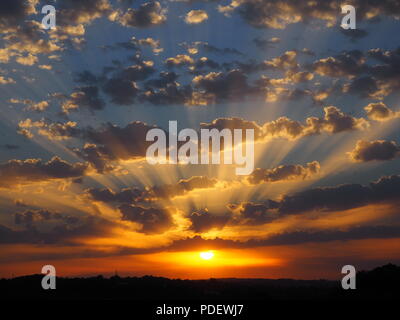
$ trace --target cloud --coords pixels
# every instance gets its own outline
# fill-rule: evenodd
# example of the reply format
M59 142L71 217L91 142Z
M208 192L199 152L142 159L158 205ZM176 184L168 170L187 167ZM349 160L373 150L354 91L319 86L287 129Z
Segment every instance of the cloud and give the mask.
M253 41L258 48L260 49L273 48L275 44L279 44L281 41L281 39L277 37L273 37L269 39L263 39L256 37L258 38L253 39Z
M20 148L18 145L12 144L5 144L0 147L7 149L8 150L16 150Z
M219 69L220 65L219 63L206 57L201 57L195 62L194 66L191 66L190 69L192 74L196 74L196 75L200 74L202 70L207 68L210 69Z
M95 110L102 110L105 105L104 101L100 97L98 88L95 86L86 86L77 88L77 91L73 92L68 99L68 100L63 103L61 108L62 108L63 113L67 114L73 111L77 111L83 108L85 108L93 112Z
M209 123L201 123L199 128L206 129L211 129L215 128L219 130L228 129L232 130L235 129L253 129L254 131L256 140L267 140L273 138L283 138L293 140L308 136L325 133L332 134L349 131L358 130L364 130L369 127L369 122L363 118L355 118L342 112L341 110L333 106L324 107L324 117L311 117L307 118L304 124L298 121L290 119L286 117L281 117L275 120L260 125L255 122L239 118L218 118Z
M376 121L385 121L400 117L400 112L395 112L390 109L382 102L377 102L379 103L371 103L364 107L364 111L365 109L369 118Z
M278 203L271 200L269 200L264 203L243 202L237 205L235 204L230 204L226 207L234 214L232 215L229 224L234 225L261 225L272 221L277 219L276 210Z
M160 3L157 0L152 2L146 2L140 5L138 9L129 8L125 13L117 12L113 15L111 19L117 21L124 26L132 27L136 27L143 28L163 24L166 20L166 10L162 8Z
M183 195L193 190L198 189L212 188L217 184L217 180L202 176L194 176L188 179L183 179L179 180L177 184L171 184L151 187L148 191L150 197L161 198L171 198Z
M347 29L340 28L340 31L347 37L349 37L352 42L355 42L360 39L365 38L368 34L369 33L365 30L361 29Z
M44 162L40 159L15 160L14 159L0 165L0 174L1 178L0 187L7 188L20 184L26 184L36 182L47 181L57 179L63 179L76 178L84 176L88 168L87 164L81 163L77 163L71 164L57 157L53 157L49 162Z
M31 54L26 55L28 56L20 56L16 58L16 62L22 65L29 66L31 66L37 63L38 62L38 58L35 56Z
M271 222L277 218L277 214L276 210L277 203L271 200L261 203L243 202L239 204L227 204L228 211L220 214L211 213L207 208L193 212L187 217L191 223L190 230L191 230L197 233L204 233L214 229L220 230L227 226L256 225L260 225Z
M33 211L25 211L24 213L16 215L16 219L17 225L25 225L24 229L20 230L16 230L0 224L0 244L58 244L66 246L76 246L76 240L81 240L85 238L104 236L110 235L114 223L99 217L90 216L82 217L48 211L41 209ZM39 225L44 222L48 224L46 230Z
M314 78L314 74L307 71L302 71L300 72L288 72L287 77L288 75L288 79L295 83L300 83L310 81Z
M103 88L104 92L110 96L112 102L121 105L128 105L133 104L139 92L139 90L135 82L127 80L120 78L110 78L105 84Z
M92 200L99 201L107 203L125 203L129 204L141 201L144 195L144 190L137 188L127 188L120 190L122 191L115 192L108 188L99 189L91 188L85 191L90 197Z
M370 76L363 76L357 78L353 80L348 84L343 87L343 92L360 96L362 98L367 98L380 99L389 93L386 91L382 91L378 82L376 79Z
M343 92L357 95L364 98L372 98L381 100L390 94L397 91L399 89L400 57L400 48L385 51L379 48L368 50L367 56L371 58L379 61L379 64L368 66L366 70L363 70L368 74L361 76L359 76L343 87Z
M74 216L61 214L62 213L48 211L48 210L39 209L37 210L27 210L21 213L16 213L14 217L15 217L15 225L23 225L29 228L33 227L36 222L42 221L59 220L64 222L69 225L74 225L79 222L79 218Z
M36 12L35 7L35 1L17 0L2 0L0 6L0 29L2 33L8 33L16 29L25 18L30 15Z
M348 153L352 161L357 162L379 161L383 161L392 160L399 156L400 156L400 146L393 141L377 140L369 142L370 141L358 140L355 149Z
M134 103L136 99L140 92L140 90L136 82L147 79L155 71L154 67L154 63L151 61L143 61L139 59L135 59L136 64L126 67L119 71L110 78L105 80L103 86L103 91L111 97L112 102L121 105L129 105Z
M299 165L282 165L272 169L262 169L258 168L254 170L252 174L247 177L247 181L252 184L257 184L269 182L285 181L298 180L304 180L312 178L319 173L320 169L320 165L318 161L314 161L309 163L305 166Z
M4 85L5 84L14 84L17 82L14 79L10 78L6 78L2 76L0 76L0 84Z
M264 61L264 64L266 68L270 68L282 70L290 69L291 70L299 68L299 64L297 62L297 52L293 50L289 51L286 51L285 53L278 57L274 58L270 60Z
M345 230L312 230L290 231L270 234L267 238L261 239L252 239L245 241L238 241L219 238L209 239L205 239L198 235L188 238L176 240L165 249L172 251L183 251L204 250L209 248L218 249L230 249L253 248L268 246L293 245L308 243L315 243L335 241L344 241L366 239L383 239L398 238L400 231L400 226L394 225L390 226L384 225L374 225L370 226L362 226L346 228Z
M200 123L200 128L209 130L216 129L220 131L224 129L228 129L232 130L237 129L241 129L243 130L250 129L254 130L254 136L255 140L261 139L263 134L262 129L256 122L234 117L235 118L218 118L209 123Z
M141 224L141 228L139 232L142 232L147 234L162 233L166 231L173 226L173 222L169 212L165 209L151 208L143 208L143 207L124 204L119 207L119 209L122 215L122 220L129 221Z
M165 60L165 64L169 67L176 66L180 67L181 66L193 64L194 62L193 58L190 57L190 56L182 54L180 54L175 57L171 57Z
M88 24L94 20L103 16L110 13L111 6L108 0L82 0L78 1L68 0L58 0L56 6L60 13L57 16L57 24L64 27L73 24Z
M222 215L211 214L207 209L202 209L204 210L199 210L191 213L188 217L191 223L190 229L197 233L201 233L209 231L212 229L222 229L229 221L230 217L226 214Z
M264 124L263 127L265 137L280 137L290 139L295 139L306 136L318 134L325 132L331 134L355 130L363 130L369 127L368 121L362 118L355 118L342 112L336 107L332 106L324 107L324 118L311 117L307 118L305 124L290 119L286 117L281 117L278 119Z
M235 48L219 48L213 45L211 45L207 42L201 41L197 41L190 43L184 42L179 45L183 46L187 51L189 55L195 55L199 53L199 50L203 51L206 53L214 54L219 55L233 55L244 56L244 54Z
M133 187L125 188L120 191L114 192L108 188L100 189L92 188L85 191L91 199L108 203L126 203L128 204L153 201L161 199L171 199L177 196L182 196L193 190L212 188L217 184L217 180L201 176L194 176L188 179L182 179L174 184L167 184L144 188Z
M205 75L200 75L195 77L192 82L194 87L202 91L206 94L211 95L217 102L221 101L240 100L251 94L256 93L256 89L251 87L248 83L247 78L245 74L238 70L232 70L226 73L220 72L212 72Z
M44 136L51 140L64 140L68 139L72 137L80 137L81 131L77 126L77 122L69 121L64 123L60 122L50 123L43 119L37 121L33 121L29 118L26 119L18 123L18 133L23 135L27 138L34 138L33 129L36 129L37 134Z
M279 212L282 214L295 214L316 211L314 210L325 211L334 211L345 210L383 202L390 202L394 203L399 200L400 184L400 176L396 175L386 177L382 177L377 181L365 186L358 184L347 184L331 187L321 187L298 192L290 195L285 195L279 203Z
M320 0L308 2L290 2L279 0L274 1L252 0L233 0L230 5L219 7L219 11L229 16L235 9L245 21L254 27L261 28L284 29L289 25L301 22L308 23L314 20L319 20L325 23L328 27L332 27L337 24L338 20L342 18L341 11L342 2L335 0ZM354 0L349 3L357 8L357 19L361 20L371 20L382 15L395 18L399 16L400 12L400 5L394 3L390 0L383 0L376 3L372 3L361 0Z
M185 17L185 22L188 24L199 24L203 22L208 19L208 15L206 11L204 10L192 10L188 12Z
M40 54L46 54L48 55L58 51L62 51L64 49L57 42L57 40L47 38L40 22L32 20L23 20L18 25L11 28L3 37L5 47L1 49L0 56L6 55L8 57L0 59L7 63L11 57L16 57L16 62L23 65L30 66L36 64L39 60L37 56Z
M366 61L364 55L361 51L357 50L351 51L345 51L338 55L334 57L330 57L321 59L317 61L312 64L312 70L318 74L322 76L337 77L353 77L359 75L367 70L365 63Z
M85 129L82 136L92 142L85 145L83 149L75 151L79 156L88 161L100 172L110 170L112 166L110 162L119 160L138 159L145 157L147 148L153 142L146 142L146 132L155 127L139 121L129 123L126 127L121 127L108 123L99 128L95 129L90 127Z

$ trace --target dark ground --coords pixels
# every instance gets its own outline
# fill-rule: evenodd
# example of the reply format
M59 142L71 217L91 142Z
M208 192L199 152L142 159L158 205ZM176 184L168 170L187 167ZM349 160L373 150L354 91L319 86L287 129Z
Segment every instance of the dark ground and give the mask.
M56 278L56 290L42 290L41 281L44 275L33 275L0 280L0 291L6 300L80 300L84 301L95 300L166 301L227 301L271 301L300 300L304 301L359 300L400 300L400 267L389 264L369 271L357 272L356 283L357 290L343 290L340 281L317 280L267 279L220 279L198 280L175 280L164 278L148 276L142 277L117 277L105 278L101 276L85 278Z

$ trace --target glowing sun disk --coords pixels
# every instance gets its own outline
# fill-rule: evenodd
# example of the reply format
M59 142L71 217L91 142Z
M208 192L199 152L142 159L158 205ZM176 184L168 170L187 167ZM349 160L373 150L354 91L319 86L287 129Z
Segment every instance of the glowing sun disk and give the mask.
M205 260L209 260L213 258L214 257L214 253L211 251L207 251L205 252L200 252L200 257Z

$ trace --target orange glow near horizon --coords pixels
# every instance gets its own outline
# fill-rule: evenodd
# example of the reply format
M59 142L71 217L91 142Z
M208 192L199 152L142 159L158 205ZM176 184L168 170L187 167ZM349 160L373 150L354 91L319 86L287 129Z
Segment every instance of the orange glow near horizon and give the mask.
M56 267L57 275L65 277L102 275L110 276L117 272L121 276L142 276L147 275L185 279L236 278L260 278L337 279L341 276L340 267L346 264L353 264L359 270L372 268L367 262L372 260L376 264L398 263L398 259L388 261L387 257L397 257L400 250L400 242L398 238L391 239L380 239L345 241L338 241L323 243L310 243L298 245L291 245L236 249L215 249L205 248L194 251L166 251L155 253L120 256L108 256L88 258L52 259L50 252L48 258L34 261L11 261L0 266L0 277L8 277L40 273L41 267L46 264L51 264ZM43 257L39 252L45 252L34 246L30 247L30 253L21 247L9 246L5 253L17 253L22 256L36 253ZM200 252L214 252L214 258L207 260L200 257ZM332 259L337 262L331 264Z

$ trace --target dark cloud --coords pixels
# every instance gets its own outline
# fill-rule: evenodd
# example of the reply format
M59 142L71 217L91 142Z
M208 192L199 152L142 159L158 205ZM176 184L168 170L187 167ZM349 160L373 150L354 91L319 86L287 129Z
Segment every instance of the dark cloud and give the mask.
M92 199L96 201L133 204L131 203L147 202L162 199L170 199L175 197L184 195L193 190L211 188L217 184L217 180L206 177L198 176L194 176L188 179L182 179L174 184L168 184L144 188L132 187L123 189L120 191L115 192L107 188L100 189L92 188L85 191Z
M268 122L263 125L264 137L281 137L289 139L295 139L306 136L324 133L324 132L332 134L343 132L345 131L360 130L367 128L369 124L368 121L362 118L355 118L342 112L336 107L332 106L324 107L324 118L311 117L307 118L305 124L290 119L286 117L282 117L274 121Z
M283 54L282 55L272 59L264 61L265 68L268 69L291 70L296 70L300 67L297 61L297 51L293 50L290 51L287 51Z
M230 225L259 225L267 223L272 221L277 218L276 211L278 204L276 201L269 200L264 203L243 202L237 205L235 204L230 204L226 207L234 214L231 218Z
M59 12L57 15L57 23L61 26L67 26L77 24L87 24L91 22L95 19L99 18L111 12L111 6L108 0L82 0L78 1L72 0L58 0L55 5L55 6Z
M200 123L200 128L209 130L216 129L220 131L224 129L234 130L235 129L239 129L243 130L250 129L254 130L254 136L255 140L261 139L263 135L262 129L256 122L243 119L239 118L218 118L209 123Z
M366 239L383 239L396 238L400 236L400 226L387 226L383 225L381 226L365 226L348 228L347 230L332 230L318 231L312 230L287 232L279 234L275 234L263 241L261 240L259 244L270 245L293 245L305 243L317 243L335 241L344 241ZM256 242L250 242L251 244Z
M188 217L191 223L190 229L197 233L204 233L214 229L222 229L226 226L253 225L260 225L271 222L277 218L277 211L275 210L278 204L271 200L264 203L259 203L245 202L238 204L227 204L228 211L221 214L212 213L206 208L192 212Z
M195 61L194 65L190 67L190 70L192 74L199 74L200 72L201 71L205 69L219 69L220 67L219 63L213 60L206 57L202 57Z
M137 84L137 81L141 81L146 79L155 71L153 65L153 61L143 61L139 59L135 59L137 64L124 68L108 79L104 81L103 90L104 92L111 97L112 102L121 105L129 105L134 104L136 99L140 92L140 90Z
M277 37L274 37L270 39L263 39L258 37L254 39L253 40L253 41L258 48L263 49L269 48L273 48L275 44L279 44L281 41L281 39Z
M376 121L384 121L400 117L400 112L395 112L393 111L389 108L383 102L380 102L376 103L371 103L364 107L364 111L365 109L369 118Z
M202 209L204 210L199 210L191 213L188 218L191 222L191 226L190 229L197 233L200 233L209 231L212 229L221 229L227 224L230 219L230 216L226 214L220 215L210 213L207 209Z
M92 188L85 191L93 200L108 203L134 203L142 200L145 191L138 188L127 188L120 190L122 191L115 192L109 189L110 188L105 188L101 189Z
M387 177L384 177L375 182L373 182L366 186L355 184L348 184L332 187L321 187L303 191L290 195L285 195L280 202L279 208L279 212L283 214L294 214L315 211L315 210L326 211L345 210L363 206L370 204L388 201L394 202L398 201L400 194L400 176L395 175Z
M376 60L380 63L370 66L366 69L367 75L359 76L351 82L344 86L343 92L358 95L364 98L382 99L388 95L396 91L400 88L400 49L386 50L375 48L377 49L372 49L367 52L367 56Z
M120 49L124 49L132 51L132 50L138 52L136 53L140 53L142 47L150 47L152 50L154 54L158 54L164 50L164 49L160 47L160 41L150 37L141 39L138 39L134 37L133 37L127 41L119 42L116 43L112 45L106 45L101 47L106 50L111 49L111 50Z
M82 150L74 150L77 154L91 163L98 171L107 171L113 166L108 162L113 161L133 159L137 159L145 157L147 148L152 142L146 141L146 135L148 131L155 127L139 121L129 123L126 127L121 127L108 123L99 128L95 129L90 127L85 129L83 136L93 143L86 144Z
M138 9L130 8L124 13L118 12L114 19L120 23L125 26L143 28L163 24L166 20L165 9L163 9L158 1L154 1L141 4Z
M4 144L6 145L2 145L2 147L8 150L15 150L21 148L17 145L13 144Z
M351 81L351 83L345 85L344 90L345 93L347 93L360 96L362 98L375 98L379 97L380 91L379 85L376 79L370 76L362 76Z
M340 28L340 31L353 42L355 42L360 39L365 38L368 34L369 33L365 30L361 29L347 29Z
M159 88L155 88L149 89L140 96L140 101L146 102L150 103L154 105L208 105L211 99L202 94L196 95L193 90L189 85L185 85L181 86L179 83L175 82L166 83L164 87Z
M17 28L21 24L27 16L34 13L35 9L33 3L25 0L4 0L0 2L0 20L1 32L4 33L10 32L13 28Z
M367 239L383 239L398 238L400 235L400 226L375 225L377 226L367 226L351 227L344 230L324 230L320 231L316 230L289 231L281 233L270 234L266 239L252 239L245 241L237 241L218 238L212 239L205 239L198 235L191 238L176 240L166 249L170 251L179 251L208 250L211 248L216 250L221 249L238 248L255 248L265 246L294 245L308 243L314 243L336 241L345 241Z
M366 59L364 55L361 51L357 50L351 51L345 51L338 55L334 57L330 57L318 60L312 64L312 70L318 74L322 76L337 77L352 77L357 76L366 71L367 67L365 63Z
M150 197L159 198L171 198L183 195L193 190L198 189L213 188L217 183L217 179L212 179L207 177L201 176L195 176L188 179L184 179L180 180L175 184L171 184L151 187L148 191Z
M231 54L232 55L244 56L244 54L238 50L234 48L219 48L204 42L205 43L201 43L200 46L205 52L221 55Z
M162 233L166 231L173 226L173 222L170 214L168 210L164 209L152 208L143 208L143 207L124 204L119 207L119 209L122 215L122 220L138 223L142 225L141 232L148 234L158 233Z
M377 140L373 141L369 141L359 140L356 145L354 150L348 153L351 159L356 162L381 161L393 160L400 155L400 146L393 141Z
M57 212L53 212L46 210L41 209L37 210L27 210L21 213L15 213L15 225L22 225L28 227L32 227L37 222L43 221L58 220L63 221L69 225L74 225L79 222L79 218L75 216L62 214Z
M85 108L91 111L99 110L103 109L105 105L104 101L100 97L98 88L95 86L86 86L77 88L77 91L73 92L70 96L67 101L62 104L62 112L67 114L73 111L77 111L81 109Z
M130 81L120 78L110 78L105 84L103 88L104 92L110 96L112 102L121 105L130 105L134 103L135 99L139 92L139 89L134 81Z
M309 163L305 166L299 165L282 165L276 168L270 169L262 169L258 168L254 170L252 174L247 177L247 180L252 184L258 184L262 183L282 181L299 180L303 180L312 178L319 173L320 169L320 165L318 161L314 161Z
M335 26L343 16L341 13L342 2L337 0L320 0L308 2L306 1L290 2L279 0L270 1L258 0L245 0L241 1L232 1L232 4L227 6L220 6L219 8L222 13L228 14L236 9L243 19L252 26L259 28L285 29L288 25L300 22L308 23L313 20L321 20L328 26ZM391 0L383 0L375 2L371 2L360 0L353 0L346 3L354 6L357 10L357 19L361 20L372 20L382 15L395 18L399 16L400 12L400 4Z
M50 212L45 210L39 210L35 211L26 211L24 215L16 216L16 221L19 225L24 224L25 228L21 230L16 230L0 224L0 244L56 244L76 246L76 240L91 237L111 235L111 230L114 225L113 223L98 217L91 216L83 217L78 217ZM46 230L40 230L39 222L47 222L52 219L56 223Z
M157 88L164 88L168 86L166 85L172 84L176 84L176 82L179 77L179 75L172 71L167 72L163 71L164 72L160 72L159 77L157 78L146 81L144 85L146 90L151 90L152 87Z
M53 157L49 162L44 162L40 159L14 160L10 160L6 163L0 165L0 174L1 178L0 187L7 188L14 185L58 179L78 178L84 175L87 169L87 164L81 163L77 163L71 164L57 157Z
M259 125L255 122L239 118L218 118L209 123L200 123L200 129L214 129L222 130L226 128L231 130L236 129L253 129L255 139L260 140L274 138L284 138L293 140L303 137L325 133L334 134L347 131L362 130L369 126L368 121L363 118L356 118L344 113L336 107L332 106L324 107L324 116L319 118L315 117L311 117L307 118L304 124L298 121L290 119L286 117L281 117L275 120Z
M182 46L186 49L189 54L193 55L199 53L199 50L202 50L203 52L217 55L231 55L244 56L244 54L238 50L234 48L219 48L215 46L209 44L209 43L201 41L197 41L192 43L188 43L184 42L180 44Z
M206 75L201 75L197 76L193 79L193 83L194 87L210 95L214 98L216 102L225 101L236 100L240 100L251 94L256 93L256 88L249 86L247 76L239 70L232 70L226 73L220 72L212 72Z

